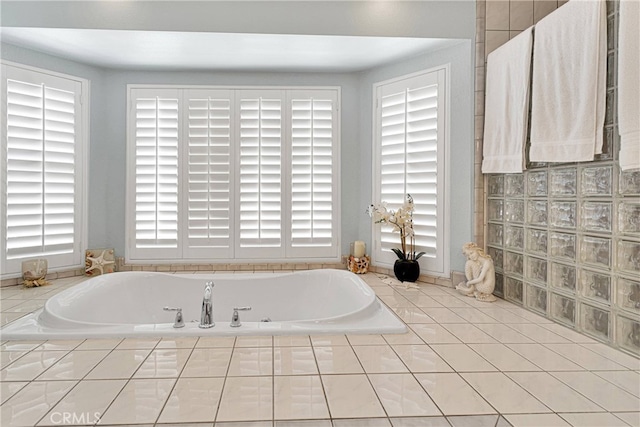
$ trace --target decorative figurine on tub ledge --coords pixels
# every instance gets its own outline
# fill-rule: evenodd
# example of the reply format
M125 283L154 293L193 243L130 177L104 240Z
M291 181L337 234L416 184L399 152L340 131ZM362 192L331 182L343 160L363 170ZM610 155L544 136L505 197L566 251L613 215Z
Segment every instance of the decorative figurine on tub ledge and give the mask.
M459 292L467 296L475 296L477 300L481 301L490 302L496 301L496 297L492 296L495 286L495 271L493 261L484 251L473 242L470 242L463 245L462 253L467 257L467 261L465 265L465 275L468 280L457 285L456 288Z

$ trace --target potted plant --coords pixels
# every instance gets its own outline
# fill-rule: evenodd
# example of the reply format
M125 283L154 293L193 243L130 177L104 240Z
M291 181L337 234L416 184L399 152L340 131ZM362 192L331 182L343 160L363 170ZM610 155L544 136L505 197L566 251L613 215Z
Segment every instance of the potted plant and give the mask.
M374 218L375 223L383 223L392 225L395 231L399 231L400 237L401 248L391 248L398 258L395 262L394 267L394 272L397 279L402 282L414 282L418 279L420 272L420 268L418 260L425 252L416 253L415 242L415 235L413 227L413 217L414 205L413 198L408 193L402 206L396 210L388 210L385 201L378 205L370 205L368 212L370 216Z

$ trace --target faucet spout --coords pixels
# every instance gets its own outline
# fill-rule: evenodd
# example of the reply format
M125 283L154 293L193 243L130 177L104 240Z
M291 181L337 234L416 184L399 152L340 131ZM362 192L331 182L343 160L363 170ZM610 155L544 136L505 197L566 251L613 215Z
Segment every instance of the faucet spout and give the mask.
M203 300L202 304L201 317L199 327L202 328L210 328L216 325L213 320L213 311L212 290L215 284L211 281L205 283L205 287Z

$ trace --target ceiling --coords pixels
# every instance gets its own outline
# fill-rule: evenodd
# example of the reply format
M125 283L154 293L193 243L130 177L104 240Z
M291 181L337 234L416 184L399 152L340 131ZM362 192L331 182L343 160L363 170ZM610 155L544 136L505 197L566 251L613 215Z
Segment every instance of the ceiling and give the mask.
M385 64L397 59L406 58L459 43L461 40L394 37L330 36L226 33L80 29L5 27L0 29L1 40L7 43L99 67L144 70L215 70L298 72L347 72L364 70Z

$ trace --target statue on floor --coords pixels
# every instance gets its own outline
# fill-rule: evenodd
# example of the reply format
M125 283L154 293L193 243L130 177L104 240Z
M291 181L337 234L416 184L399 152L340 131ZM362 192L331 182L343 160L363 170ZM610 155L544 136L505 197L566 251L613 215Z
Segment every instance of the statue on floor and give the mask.
M462 253L467 257L467 261L465 265L465 274L467 281L459 283L455 288L462 294L468 296L474 296L478 301L492 302L497 300L492 294L495 287L495 271L493 261L484 251L473 242L470 242L463 245Z

